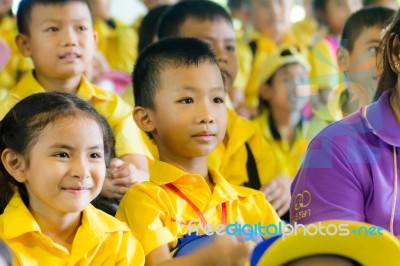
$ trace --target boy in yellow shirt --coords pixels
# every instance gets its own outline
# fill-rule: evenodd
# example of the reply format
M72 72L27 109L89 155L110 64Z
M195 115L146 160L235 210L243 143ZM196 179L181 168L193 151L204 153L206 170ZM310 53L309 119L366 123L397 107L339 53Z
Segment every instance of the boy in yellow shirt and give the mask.
M108 198L120 198L133 183L144 180L148 178L147 161L142 143L139 136L139 130L131 119L132 109L119 98L116 94L108 93L89 83L83 75L91 61L95 50L97 35L93 31L91 12L86 0L77 1L21 0L17 16L17 21L19 33L16 39L19 48L25 57L31 57L36 68L29 73L10 91L8 95L0 104L0 120L20 100L32 94L48 91L61 91L76 94L81 98L91 103L98 112L105 116L112 129L116 139L115 158L111 164L111 169L103 187L102 195Z
M269 145L263 138L261 131L249 121L240 116L228 107L228 118L227 133L224 139L209 156L209 165L218 170L233 185L243 185L263 191L268 199L280 215L288 210L290 198L289 185L284 177L277 177L277 169L276 158ZM227 90L232 87L237 73L237 58L235 54L236 45L235 40L235 34L230 16L224 8L211 1L187 1L176 4L168 9L163 15L159 24L158 35L159 39L173 36L197 38L209 44L212 48L223 74Z
M225 88L222 75L212 51L206 44L194 38L168 38L150 46L141 53L135 66L133 80L135 101L134 118L138 126L152 137L158 148L160 160L151 167L150 181L132 186L122 200L117 212L116 217L127 223L144 247L147 265L152 265L172 259L169 252L174 249L184 236L190 233L191 225L199 225L198 234L205 234L204 226L215 227L237 222L241 224L278 224L280 220L277 214L261 192L251 189L229 184L217 170L208 167L207 157L224 138L227 122L227 109L225 103ZM240 254L235 252L227 256L216 249L210 249L208 255L193 261L184 256L176 260L187 266L189 261L195 265L233 265Z
M12 1L10 0L5 0L0 2L0 38L4 39L8 45L11 51L11 57L4 69L0 73L0 87L9 90L13 87L26 72L30 71L33 67L31 60L28 58L24 58L17 46L15 42L15 38L18 32L16 22L11 11Z

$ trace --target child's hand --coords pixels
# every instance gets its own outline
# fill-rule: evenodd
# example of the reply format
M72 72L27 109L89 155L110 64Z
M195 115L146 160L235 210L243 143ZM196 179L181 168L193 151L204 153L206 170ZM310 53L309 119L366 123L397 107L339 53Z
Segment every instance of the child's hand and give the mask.
M250 244L247 242L241 242L235 237L230 236L226 235L222 235L224 236L216 237L215 239L209 247L209 255L212 260L211 265L237 266L245 265L246 262L249 261L252 249Z
M133 184L148 180L146 175L142 174L133 164L126 162L117 158L113 158L111 162L110 167L107 171L107 175L105 179L101 194L108 198L115 198L119 199L123 197L123 196Z
M284 214L289 210L291 197L290 191L291 181L290 179L285 177L280 176L275 178L261 188L260 191L264 193L267 199L271 204L280 217Z

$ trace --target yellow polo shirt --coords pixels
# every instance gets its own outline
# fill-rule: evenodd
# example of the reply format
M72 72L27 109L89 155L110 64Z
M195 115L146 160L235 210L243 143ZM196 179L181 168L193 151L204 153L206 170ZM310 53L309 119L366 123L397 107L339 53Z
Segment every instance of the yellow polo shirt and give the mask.
M223 141L217 147L208 157L209 166L214 169L217 169L231 184L238 185L242 185L249 181L247 167L248 154L245 145L246 141L247 142L253 154L256 164L261 185L267 184L271 180L277 175L277 170L276 159L270 144L265 141L261 132L258 128L249 121L235 113L233 110L228 109L227 142Z
M288 141L284 139L280 140L275 140L272 135L270 127L270 122L268 113L266 110L252 121L263 133L264 138L270 143L270 150L274 153L276 157L278 170L278 174L290 178L294 178L297 172L300 167L306 153L309 141L305 137L306 133L308 129L308 123L305 122L303 128L297 128L295 134L295 138L294 142L290 145Z
M140 132L133 120L132 115L132 108L125 103L118 95L102 90L89 82L86 78L82 77L81 83L78 89L77 96L91 103L98 112L105 117L110 126L114 134L116 144L115 146L116 156L119 157L130 154L135 154L146 155L145 148L140 136ZM19 101L33 94L38 93L45 92L45 90L34 77L32 72L30 72L11 90L4 100L0 102L0 119L2 119L11 108Z
M111 68L122 71L129 74L133 71L133 67L137 57L138 53L137 51L138 47L138 38L136 32L131 28L125 25L121 22L115 19L113 20L117 26L114 28L110 27L104 20L96 20L94 24L94 29L98 35L98 49L106 58L111 67Z
M150 170L150 180L137 185L132 186L122 199L116 215L117 218L127 223L143 246L146 255L155 249L167 243L172 250L177 244L177 240L188 233L188 223L192 220L199 221L199 217L186 201L165 186L167 184L173 184L201 210L208 224L215 226L221 223L222 211L221 203L226 202L226 210L227 224L238 222L242 224L246 223L255 224L259 222L264 225L271 224L277 225L280 220L277 214L261 192L251 189L230 184L216 171L209 169L209 173L215 185L212 193L204 178L197 174L189 174L170 164L157 160ZM201 228L199 232L204 233Z
M64 247L54 242L47 236L42 233L39 226L30 212L23 202L19 194L16 192L2 215L0 215L0 237L10 248L14 255L14 265L53 265L51 266L64 265L144 265L144 255L143 250L140 244L132 235L129 229L125 224L97 209L90 205L83 210L81 224L76 233L72 247L70 252Z
M0 71L0 86L7 89L11 89L17 84L19 76L22 73L27 72L33 69L33 64L30 58L25 58L21 53L16 45L15 38L18 33L16 22L14 18L9 16L4 16L0 21L0 37L7 43L9 47L11 52L11 56L10 60L3 70Z

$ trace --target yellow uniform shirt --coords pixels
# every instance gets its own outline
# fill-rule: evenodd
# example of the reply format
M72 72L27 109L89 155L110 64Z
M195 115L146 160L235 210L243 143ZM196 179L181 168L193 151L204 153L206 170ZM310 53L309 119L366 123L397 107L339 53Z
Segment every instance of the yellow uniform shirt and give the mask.
M233 84L235 89L242 90L240 91L245 91L246 86L251 72L253 57L250 47L246 41L245 40L243 34L237 31L236 34L236 50L235 52L238 59L238 72Z
M170 248L176 247L178 239L187 234L189 221L194 220L199 221L199 217L186 201L165 186L167 184L173 184L201 210L208 224L215 226L221 223L222 209L221 204L226 202L226 220L228 224L237 222L241 224L247 223L252 224L260 223L265 225L272 224L277 225L280 220L272 206L266 201L265 196L261 192L248 188L231 185L216 171L208 170L215 185L213 193L204 178L196 174L189 174L167 163L156 161L150 170L150 181L132 186L122 199L116 215L117 218L127 223L143 246L146 255L161 245L168 244Z
M18 32L15 19L9 16L4 16L0 21L0 37L7 43L9 47L11 52L11 56L10 60L3 70L0 71L0 87L10 89L14 87L18 81L19 75L22 73L27 72L33 69L33 64L30 58L25 58L20 52L15 42L15 38Z
M137 34L133 29L114 19L112 19L115 25L115 29L109 26L106 21L102 20L96 20L94 24L94 29L98 35L98 48L106 58L111 67L111 68L122 71L129 74L133 71L133 67L137 57L138 38Z
M128 154L136 154L145 155L145 148L140 136L140 132L133 120L132 115L132 108L130 107L116 94L104 91L90 83L83 77L78 89L77 96L91 103L98 112L105 117L107 121L110 125L113 131L116 143L115 147L117 158ZM34 77L32 72L30 72L11 90L4 100L0 102L0 119L2 119L6 114L17 102L30 95L37 93L45 92L45 90L37 81Z
M265 111L253 120L254 125L256 125L262 131L265 138L270 144L270 148L276 156L277 164L277 168L278 174L287 177L294 178L297 172L300 167L305 155L307 149L308 143L305 137L305 135L308 129L308 124L304 123L302 128L297 128L295 134L295 138L294 142L290 145L286 139L279 140L275 140L272 134L270 124L269 115L267 111Z
M338 63L336 57L336 51L326 39L323 38L317 42L311 50L309 59L311 66L310 79L311 83L318 85L318 89L333 89L339 84L341 79L341 75L338 67Z
M256 164L261 185L267 184L271 180L277 175L277 168L275 156L269 144L264 139L260 130L249 121L238 115L233 111L228 109L227 142L223 141L217 147L208 157L208 161L211 168L217 169L231 184L237 185L241 185L249 181L246 164L248 159L248 154L245 145L247 142L252 152L256 163Z
M91 205L85 208L82 214L81 224L75 236L71 251L53 241L41 232L41 229L28 209L22 201L20 196L17 192L13 197L2 215L0 215L0 237L10 248L14 255L14 265L53 265L51 266L80 265L144 265L144 255L142 247L139 243L132 235L130 230L125 224L95 208Z
M299 48L301 53L308 59L308 54L307 43L302 43L300 40L305 38L300 38L297 36L301 33L296 32L296 35L290 30L284 37L282 41L279 45L269 38L266 37L257 32L254 32L252 38L256 46L256 49L253 62L252 67L251 73L247 84L245 93L246 99L246 103L250 106L257 107L259 103L259 88L261 84L258 84L259 80L258 76L260 75L261 67L270 54L278 49L286 47L295 47Z

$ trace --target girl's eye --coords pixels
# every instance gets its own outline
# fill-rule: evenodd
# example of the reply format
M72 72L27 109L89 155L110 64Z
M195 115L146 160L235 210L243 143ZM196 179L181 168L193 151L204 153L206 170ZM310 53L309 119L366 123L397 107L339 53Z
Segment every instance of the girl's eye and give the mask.
M91 155L90 153L90 158L95 159L102 158L102 155L99 153L92 153Z
M185 98L181 100L178 102L186 104L190 104L194 102L192 98Z
M213 100L214 103L224 103L224 99L219 97L215 98Z
M55 157L64 158L69 158L69 155L67 153L63 152L55 154Z
M80 26L77 28L81 31L86 31L88 28L85 26Z
M236 49L235 46L231 45L233 46L228 46L227 45L226 50L230 52L235 52Z

